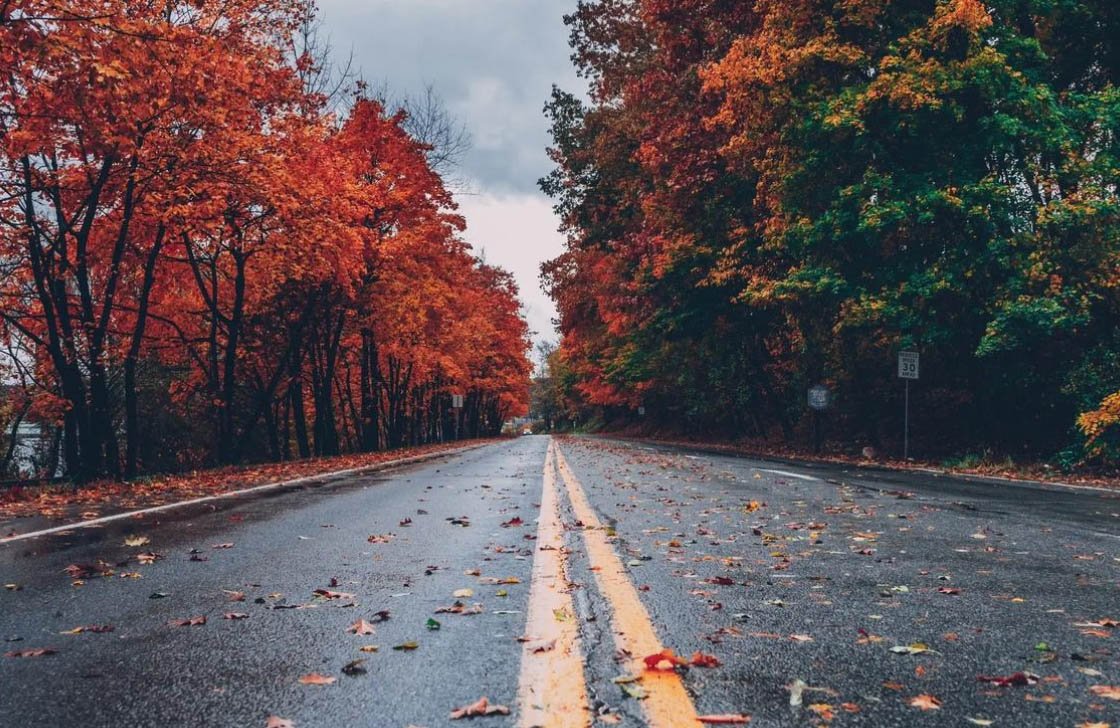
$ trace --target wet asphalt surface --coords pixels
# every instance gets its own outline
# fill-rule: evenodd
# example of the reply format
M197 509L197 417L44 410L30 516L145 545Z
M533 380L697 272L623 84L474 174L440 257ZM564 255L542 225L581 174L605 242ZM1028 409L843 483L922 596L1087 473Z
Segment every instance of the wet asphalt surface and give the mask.
M720 658L721 667L689 669L683 678L699 713L746 713L759 725L968 726L970 718L1000 726L1120 725L1120 702L1092 693L1091 686L1119 686L1120 594L1120 498L1111 493L975 483L931 476L794 466L599 440L561 439L561 449L603 522L615 526L615 545L664 644L687 656L700 650ZM22 587L0 592L1 651L50 647L57 655L0 658L0 726L263 726L270 715L292 719L296 726L454 726L447 712L482 696L515 709L521 646L547 437L528 437L405 468L228 504L0 546L0 581ZM603 725L641 726L641 709L610 680L619 675L609 608L595 588L576 522L562 504L590 697ZM484 611L474 615L433 614L466 587ZM1037 684L1001 687L976 679L1023 671ZM114 573L74 580L64 570L72 564ZM112 625L113 632L64 635L59 632L87 625ZM303 685L298 678L313 673L336 678L332 685ZM376 622L374 635L346 631L358 619ZM169 621L206 615L206 625L176 627ZM513 725L511 717L476 718L479 725ZM341 668L361 658L365 673L347 676ZM908 704L921 695L941 708L926 710ZM138 553L159 553L155 563L137 564ZM314 596L316 588L345 594L335 599ZM129 536L147 537L146 545L125 546ZM414 640L414 651L391 649ZM913 645L919 655L892 652Z

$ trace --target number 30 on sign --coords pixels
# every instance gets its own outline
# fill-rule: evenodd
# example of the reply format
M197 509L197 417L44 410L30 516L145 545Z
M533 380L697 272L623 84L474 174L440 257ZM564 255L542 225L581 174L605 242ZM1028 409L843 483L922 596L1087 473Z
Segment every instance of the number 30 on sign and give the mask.
M900 352L898 360L898 378L917 380L919 378L919 354L916 352Z

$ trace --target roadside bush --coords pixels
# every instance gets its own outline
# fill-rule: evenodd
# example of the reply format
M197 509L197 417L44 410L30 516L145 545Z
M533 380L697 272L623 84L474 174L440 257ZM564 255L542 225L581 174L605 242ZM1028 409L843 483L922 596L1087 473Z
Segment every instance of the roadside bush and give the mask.
M1120 465L1120 390L1104 398L1098 409L1084 413L1078 418L1078 427L1086 438L1085 452L1088 458L1110 465Z

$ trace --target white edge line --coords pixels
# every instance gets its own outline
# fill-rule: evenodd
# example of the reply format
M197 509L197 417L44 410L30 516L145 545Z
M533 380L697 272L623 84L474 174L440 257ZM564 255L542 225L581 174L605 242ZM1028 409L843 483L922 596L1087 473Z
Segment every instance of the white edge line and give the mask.
M813 462L813 464L827 467L832 466L847 473L866 474L871 477L877 469L899 474L922 473L967 482L985 484L1007 483L1012 486L1050 490L1069 489L1116 495L1120 495L1120 489L1115 488L1071 483L1060 481L1044 481L956 471L927 467L904 467L894 466L888 463L850 463L843 461L822 460ZM710 457L720 457L759 462L765 462L769 460L767 456L753 453L743 453L730 451L701 451ZM622 438L602 437L601 439L625 443L635 448L657 452L663 451L638 444L639 441ZM682 450L688 447L666 442L661 444L663 448Z
M894 472L921 472L949 478L989 484L998 483L1005 483L1028 488L1049 489L1064 489L1081 490L1120 495L1120 491L1116 488L1078 484L1056 481L1045 481L1014 478L1003 476L972 473L921 467L922 468L888 468Z
M51 534L103 525L107 523L150 514L163 512L186 506L232 498L268 490L322 480L327 478L352 475L375 471L435 458L441 456L458 454L483 447L494 443L485 443L434 453L428 453L395 460L342 470L325 472L213 495L200 497L102 517L8 537L0 538L0 545Z
M819 478L800 474L782 470L761 468L754 468L759 471L803 480L816 482L822 480Z

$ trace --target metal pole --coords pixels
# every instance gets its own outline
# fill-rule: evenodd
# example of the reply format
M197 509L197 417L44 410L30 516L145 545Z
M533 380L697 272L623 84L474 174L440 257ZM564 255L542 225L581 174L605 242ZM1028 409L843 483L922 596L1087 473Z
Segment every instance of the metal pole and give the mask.
M909 387L910 389L909 379L905 379L905 394L904 417L904 460L909 460Z

